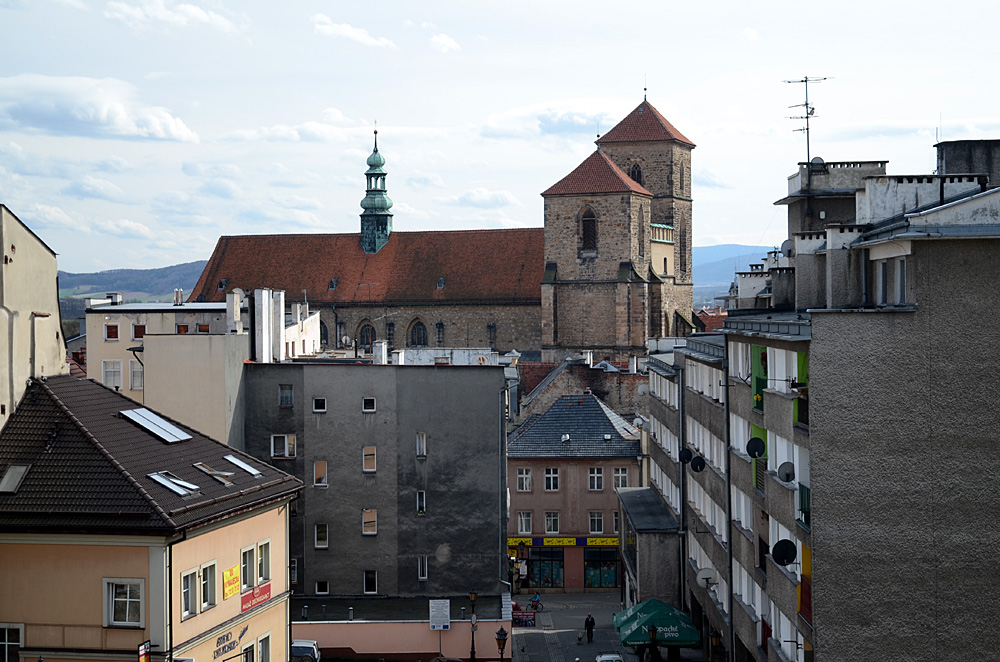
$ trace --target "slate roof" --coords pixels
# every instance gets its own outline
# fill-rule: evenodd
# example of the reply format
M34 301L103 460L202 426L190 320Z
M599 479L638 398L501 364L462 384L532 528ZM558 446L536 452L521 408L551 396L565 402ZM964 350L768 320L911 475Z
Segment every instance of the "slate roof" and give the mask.
M666 505L651 487L626 487L617 489L617 493L623 509L635 530L640 533L668 532L677 530L678 524Z
M630 142L676 141L695 147L694 143L681 134L654 106L644 99L633 111L614 127L596 141L598 145L607 143Z
M123 410L136 409L142 405L96 382L65 375L32 382L0 435L0 476L13 464L31 465L15 493L0 493L0 530L30 532L172 533L268 502L294 495L303 484L295 478L164 416L192 438L169 444L119 414ZM180 496L147 476L159 471L168 471L200 488L192 495ZM193 466L194 462L203 462L215 470L232 472L232 485L228 487ZM261 472L259 479L223 458L232 454Z
M540 195L545 196L596 194L637 193L652 196L650 192L631 178L598 149L588 157L573 171Z
M605 458L638 457L640 453L639 430L627 422L593 394L586 393L577 395L563 395L542 414L532 416L510 435L508 442L508 456L512 458ZM562 441L565 434L569 434L569 441Z
M540 304L544 243L543 228L453 231L393 232L384 248L373 254L363 253L359 233L221 236L189 300L204 296L206 301L224 301L226 292L238 287L246 291L264 287L283 290L296 301L305 288L309 302L340 305L481 303ZM222 279L226 281L223 290L217 286ZM335 289L329 288L335 278Z

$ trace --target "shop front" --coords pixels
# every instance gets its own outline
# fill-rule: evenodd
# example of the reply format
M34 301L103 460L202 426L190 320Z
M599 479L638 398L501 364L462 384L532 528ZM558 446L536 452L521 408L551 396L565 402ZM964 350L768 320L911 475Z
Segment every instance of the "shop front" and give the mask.
M515 568L520 591L565 592L580 590L607 591L617 589L620 585L619 537L517 537L508 539L508 552Z

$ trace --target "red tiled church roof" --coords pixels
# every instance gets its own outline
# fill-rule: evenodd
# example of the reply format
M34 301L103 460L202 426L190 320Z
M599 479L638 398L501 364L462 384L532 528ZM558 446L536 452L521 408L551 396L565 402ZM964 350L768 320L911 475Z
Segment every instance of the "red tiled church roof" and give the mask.
M682 134L649 103L644 100L626 117L609 131L597 140L597 144L624 142L677 141L694 147L695 145Z
M597 150L568 175L540 195L544 196L597 194L626 193L630 192L648 195L652 194L626 174L605 155Z
M222 236L188 300L223 301L227 292L237 287L247 291L262 287L285 290L288 301L299 301L304 288L310 302L338 304L477 303L539 303L544 263L543 228L455 231L392 232L386 245L374 255L362 252L359 233ZM337 285L330 289L333 278Z

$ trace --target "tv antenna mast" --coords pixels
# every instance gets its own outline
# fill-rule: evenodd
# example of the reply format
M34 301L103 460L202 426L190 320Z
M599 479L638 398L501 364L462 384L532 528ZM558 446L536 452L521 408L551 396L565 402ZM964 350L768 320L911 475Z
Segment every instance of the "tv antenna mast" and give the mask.
M813 77L806 76L797 80L785 80L784 83L797 84L804 84L805 99L804 103L791 106L788 108L803 108L803 116L791 116L787 119L805 120L805 126L794 130L804 132L806 137L807 157L806 162L809 163L811 159L810 144L810 128L809 124L810 118L814 116L815 108L809 104L808 89L809 83L818 83L828 79L827 77Z

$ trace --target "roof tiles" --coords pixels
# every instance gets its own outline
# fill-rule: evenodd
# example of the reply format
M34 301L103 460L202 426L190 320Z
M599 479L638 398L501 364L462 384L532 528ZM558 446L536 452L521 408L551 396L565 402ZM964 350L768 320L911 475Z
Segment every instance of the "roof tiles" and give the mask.
M573 457L602 458L637 457L640 453L639 430L624 420L597 397L589 393L575 395L562 395L546 412L531 417L510 436L508 443L508 456L514 458L568 458Z
M546 196L596 194L633 193L652 195L649 191L632 179L599 150L593 153L568 175L540 195Z
M597 140L597 144L624 142L643 142L676 141L695 147L695 145L682 134L654 107L649 102L644 100L633 111L614 127Z

